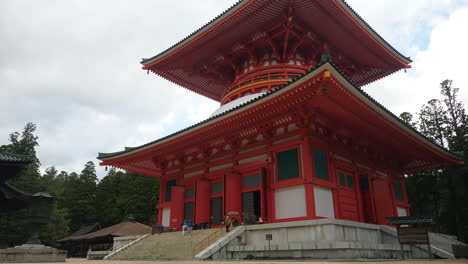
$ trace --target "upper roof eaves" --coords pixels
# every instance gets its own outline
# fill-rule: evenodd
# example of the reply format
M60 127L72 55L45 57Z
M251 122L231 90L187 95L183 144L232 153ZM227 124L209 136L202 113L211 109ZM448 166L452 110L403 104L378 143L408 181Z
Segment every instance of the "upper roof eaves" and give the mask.
M256 0L239 0L239 1L226 10L222 13L186 37L170 47L156 55L150 58L142 58L140 63L145 66L154 62L160 59L188 43L189 42L198 35L205 31L214 26L219 22L223 20L231 14L242 6L250 1L258 1ZM396 55L407 64L411 63L413 61L409 57L405 56L396 49L390 44L371 27L345 0L331 0L339 3L346 11L352 15L361 26L374 36L376 40L380 42L389 50Z

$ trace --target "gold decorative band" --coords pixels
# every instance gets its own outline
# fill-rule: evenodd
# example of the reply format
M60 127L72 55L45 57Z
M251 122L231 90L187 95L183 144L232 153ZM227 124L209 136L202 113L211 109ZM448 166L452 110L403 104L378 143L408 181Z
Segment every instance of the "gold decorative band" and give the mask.
M223 101L228 97L237 92L246 88L260 84L270 83L277 82L288 82L292 80L291 78L285 78L281 79L273 79L261 81L250 83L243 86L241 86L225 95L222 100Z

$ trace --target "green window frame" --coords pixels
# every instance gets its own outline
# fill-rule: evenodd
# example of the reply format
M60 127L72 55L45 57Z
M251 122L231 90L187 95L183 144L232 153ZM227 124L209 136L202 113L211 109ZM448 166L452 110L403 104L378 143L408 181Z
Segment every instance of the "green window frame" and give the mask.
M345 179L345 174L341 172L338 173L339 177L339 182L340 186L346 186Z
M291 179L299 177L299 171L298 152L296 147L295 149L291 149L286 151L279 152L277 153L278 165L278 180L284 180Z
M403 201L403 197L402 190L401 182L398 180L394 182L394 184L395 196L398 201Z
M175 186L176 186L177 181L175 178L174 180L170 180L166 182L165 198L165 202L170 202L172 197L172 187Z
M223 182L217 182L212 184L212 194L216 194L223 193Z
M353 188L353 176L351 175L347 175L347 184L348 188Z
M194 196L194 190L192 187L191 189L187 189L185 192L185 199L192 199Z
M369 190L369 185L368 178L366 177L360 177L360 188L362 191L366 191Z
M324 180L329 180L328 171L328 165L326 152L321 151L316 149L313 150L314 161L314 165L315 177Z
M256 187L261 185L260 180L260 175L253 175L249 176L243 177L243 188L249 188Z

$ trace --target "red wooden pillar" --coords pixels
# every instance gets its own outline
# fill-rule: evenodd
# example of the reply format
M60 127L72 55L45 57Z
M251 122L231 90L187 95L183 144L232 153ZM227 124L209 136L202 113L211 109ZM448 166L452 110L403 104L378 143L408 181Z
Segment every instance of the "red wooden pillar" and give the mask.
M375 172L369 172L369 176L368 181L369 186L370 198L372 214L372 218L373 222L371 223L377 223L376 202L376 200L374 194L374 182L376 179L376 177Z
M337 168L336 161L333 153L329 152L327 155L327 159L329 166L329 179L333 184L332 192L334 209L335 218L337 219L341 219L341 207L339 201L338 188L339 188Z
M210 205L211 185L209 180L203 179L198 179L196 185L195 208L195 223L198 224L206 222L210 222L210 211L211 203Z
M304 171L305 193L306 199L306 203L307 217L316 217L315 205L314 190L313 180L314 176L313 157L309 138L305 135L302 146L302 164Z
M241 198L242 196L242 177L240 174L236 174L228 173L225 178L225 211L227 215L233 216L237 216L241 214L242 206Z
M158 219L157 223L160 225L162 225L162 208L158 207Z
M181 225L181 223L185 220L183 219L184 215L184 200L185 188L180 186L173 186L171 189L171 200L170 204L171 210L170 223L170 227L179 229Z
M364 211L363 200L361 188L361 174L359 168L355 162L353 162L353 167L354 171L353 175L354 181L355 191L357 200L358 218L360 222L365 222Z
M274 165L276 161L273 153L269 151L268 156L265 181L263 184L264 184L266 201L266 211L265 215L262 215L269 221L275 221L276 217L275 206L275 190L273 187L275 183L275 178Z
M155 206L159 207L158 208L158 224L162 225L162 215L163 209L161 206L161 204L165 202L164 200L165 194L165 185L166 181L162 180L160 182L159 202L159 204Z

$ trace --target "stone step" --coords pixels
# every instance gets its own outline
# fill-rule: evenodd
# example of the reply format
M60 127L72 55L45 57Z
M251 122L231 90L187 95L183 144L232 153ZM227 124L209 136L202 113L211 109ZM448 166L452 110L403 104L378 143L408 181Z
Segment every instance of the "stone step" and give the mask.
M192 236L183 236L181 232L172 232L149 236L116 255L110 257L111 260L152 260L163 259L161 260L170 259L192 259L192 249L194 245L218 230L219 229L210 229L206 230L198 230L192 231Z

